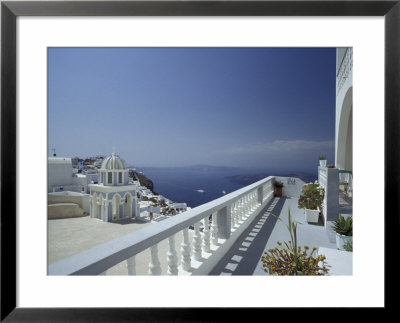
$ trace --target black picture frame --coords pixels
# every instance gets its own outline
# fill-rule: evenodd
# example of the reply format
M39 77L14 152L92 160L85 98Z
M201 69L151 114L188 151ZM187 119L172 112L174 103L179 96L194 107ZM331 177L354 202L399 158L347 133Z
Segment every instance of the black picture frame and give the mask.
M399 233L399 165L400 75L400 0L360 1L283 1L265 0L263 1L78 1L2 1L1 6L1 287L1 321L10 322L80 322L93 321L104 322L151 321L155 322L218 321L233 321L244 309L230 308L207 309L199 308L180 308L178 302L176 308L97 308L16 308L16 301L16 175L16 42L16 20L18 16L385 16L385 163L385 200L385 309L392 309L392 304L389 298L389 287L397 286L393 282L399 276L389 264L387 255L393 254L395 246L389 241Z

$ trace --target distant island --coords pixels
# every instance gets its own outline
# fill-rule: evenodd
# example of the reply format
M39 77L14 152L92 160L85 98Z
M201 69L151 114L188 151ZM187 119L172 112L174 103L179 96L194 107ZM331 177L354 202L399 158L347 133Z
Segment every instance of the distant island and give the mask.
M250 169L238 167L207 165L194 165L190 166L166 167L141 167L139 168L145 172L148 170L158 170L163 169L167 171L194 171L208 173L208 172L227 173L231 173L225 175L230 175L225 177L233 183L239 184L245 186L249 185L269 176L276 176L298 178L307 183L317 181L317 175L300 171L288 172L276 170L260 169ZM143 185L153 191L153 184L151 180L145 177L143 173L139 172L136 172L136 176ZM197 192L204 193L204 189L197 189Z
M235 183L245 186L249 185L269 176L276 176L287 177L298 178L302 180L307 183L309 182L313 182L317 180L317 176L312 174L299 172L294 172L290 173L275 173L271 175L271 174L264 173L250 174L241 174L227 177L229 180Z
M246 168L236 167L226 166L204 165L190 165L188 166L174 166L176 167L168 166L153 167L149 166L137 166L137 169L143 170L144 172L147 170L161 170L159 169L174 171L188 171L209 172L230 172L232 173L237 172L241 172L246 171Z

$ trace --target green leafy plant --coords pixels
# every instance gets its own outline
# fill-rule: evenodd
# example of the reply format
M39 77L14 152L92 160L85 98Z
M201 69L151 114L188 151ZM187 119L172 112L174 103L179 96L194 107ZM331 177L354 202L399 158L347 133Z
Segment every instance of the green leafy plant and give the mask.
M326 157L324 156L319 156L319 160L326 160Z
M352 252L353 250L353 246L352 241L349 241L344 243L343 248L345 251Z
M290 234L290 241L282 243L278 241L278 246L265 252L261 258L262 264L265 272L267 272L272 275L325 275L329 270L326 266L325 259L327 258L323 255L314 256L317 249L315 247L309 252L309 247L304 245L304 250L299 246L297 244L297 222L293 221L289 209L288 220L288 224L285 224Z
M278 188L282 188L284 186L283 182L279 181L275 181L274 186Z
M352 216L347 216L349 217L345 218L341 215L339 215L339 216L333 223L332 229L337 233L346 236L352 236Z
M325 192L323 188L318 184L314 183L309 183L311 184L307 184L302 187L302 193L299 197L298 202L298 207L307 209L316 210L319 208L322 208L322 203L324 199L324 194Z

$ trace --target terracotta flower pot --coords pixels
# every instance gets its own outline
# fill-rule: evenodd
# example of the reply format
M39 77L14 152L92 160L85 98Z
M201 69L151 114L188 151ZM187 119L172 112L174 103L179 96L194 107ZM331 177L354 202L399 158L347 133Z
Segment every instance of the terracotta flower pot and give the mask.
M282 197L282 187L275 187L274 190L274 196L277 197Z

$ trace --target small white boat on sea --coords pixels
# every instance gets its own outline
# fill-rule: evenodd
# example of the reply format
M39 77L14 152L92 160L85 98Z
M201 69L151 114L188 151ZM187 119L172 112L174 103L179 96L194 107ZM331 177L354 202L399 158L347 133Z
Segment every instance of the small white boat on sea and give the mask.
M226 194L226 191L224 190L222 190L222 194Z
M197 192L202 193L206 192L205 191L201 189L198 189Z

